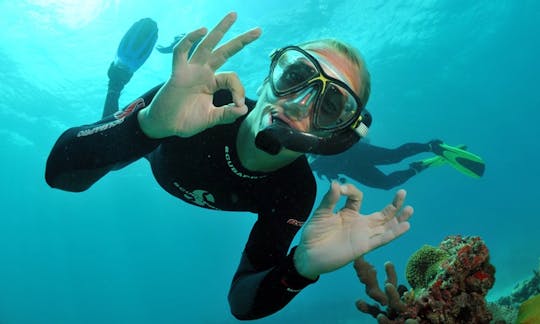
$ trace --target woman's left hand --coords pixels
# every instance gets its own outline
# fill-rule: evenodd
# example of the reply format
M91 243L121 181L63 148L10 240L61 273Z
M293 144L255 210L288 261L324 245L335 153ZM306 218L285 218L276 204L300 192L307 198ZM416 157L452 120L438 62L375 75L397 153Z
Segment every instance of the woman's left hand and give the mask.
M380 211L367 215L359 214L363 197L362 192L354 186L350 184L341 185L336 182L332 182L331 187L322 200L320 205L305 225L301 237L300 242L295 252L294 258L295 266L298 272L305 277L315 279L318 275L336 270L368 252L388 243L408 231L410 227L408 220L413 213L413 209L409 206L402 208L406 194L405 190L399 190L390 204ZM346 196L347 200L344 207L335 214L334 209L341 196Z

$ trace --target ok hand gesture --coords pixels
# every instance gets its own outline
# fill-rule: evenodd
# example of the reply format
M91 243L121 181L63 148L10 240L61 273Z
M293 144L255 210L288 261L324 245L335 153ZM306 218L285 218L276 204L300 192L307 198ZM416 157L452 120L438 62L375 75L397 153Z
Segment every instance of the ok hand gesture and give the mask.
M146 135L152 138L161 138L175 135L183 137L190 137L206 129L219 124L231 123L248 111L245 102L245 90L237 75L232 72L215 74L217 70L231 57L260 36L261 30L256 28L246 32L232 39L219 47L215 48L236 19L236 13L229 13L207 34L207 28L201 28L187 34L174 48L172 74L168 80L156 95L151 104L139 112L138 117L141 128ZM213 93L220 89L228 89L232 92L233 103L225 107L217 107L212 104ZM190 58L188 52L194 44L204 37Z
M408 206L402 209L406 193L404 190L399 190L390 204L380 211L367 215L358 214L362 203L363 194L352 184L343 185L333 182L330 189L323 198L320 205L305 225L301 237L300 242L295 252L294 258L295 266L298 272L305 277L315 279L318 275L336 270L372 250L390 242L404 233L411 227L408 221L413 212L412 207ZM347 197L345 207L335 213L334 210L341 195Z

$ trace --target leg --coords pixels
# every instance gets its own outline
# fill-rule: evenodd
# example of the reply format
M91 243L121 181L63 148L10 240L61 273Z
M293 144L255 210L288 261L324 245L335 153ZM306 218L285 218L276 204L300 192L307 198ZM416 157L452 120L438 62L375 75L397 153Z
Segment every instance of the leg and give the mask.
M411 168L407 169L393 172L392 173L386 176L386 189L388 190L403 184L418 173L415 169Z
M114 61L110 65L108 72L109 81L107 94L104 105L102 116L105 117L115 113L118 109L118 103L121 92L132 76L135 71L144 63L151 53L156 42L158 30L157 25L151 18L143 18L133 24L120 41Z
M359 144L357 149L361 151L358 158L367 160L374 165L381 165L398 163L404 159L418 154L431 151L431 147L429 143L424 144L420 143L407 143L393 149L384 148L365 143ZM357 150L354 146L351 150Z
M104 118L113 114L117 112L119 107L119 98L122 90L134 74L118 66L113 62L110 66L108 72L109 81L108 85L108 89L104 105L102 117Z
M398 171L393 172L387 175L374 166L360 166L360 167L346 172L346 175L360 183L373 188L388 190L398 186L404 183L412 177L418 173L411 168L409 169Z

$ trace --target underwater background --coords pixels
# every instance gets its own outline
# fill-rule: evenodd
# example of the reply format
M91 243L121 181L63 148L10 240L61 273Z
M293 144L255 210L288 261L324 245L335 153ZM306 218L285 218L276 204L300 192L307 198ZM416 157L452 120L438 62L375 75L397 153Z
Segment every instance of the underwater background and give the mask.
M221 70L236 70L245 85L248 97L255 98L255 91L268 72L270 51L278 47L320 37L335 37L351 43L363 53L372 77L372 94L368 107L375 117L369 136L372 144L393 147L409 141L424 142L438 137L450 144L463 144L486 160L486 174L480 179L468 178L448 166L428 169L402 186L408 191L408 201L415 209L409 233L365 257L378 268L382 282L383 264L388 260L395 262L402 283L407 257L424 244L436 245L449 234L478 235L486 241L496 272L496 284L487 297L491 300L508 293L517 282L530 276L538 265L540 253L540 151L538 123L540 119L540 50L539 33L540 3L536 1L463 0L431 1L307 1L229 1L113 0L4 0L0 2L0 152L0 323L236 323L227 306L228 288L255 216L248 213L217 212L190 206L162 191L153 179L147 162L142 159L118 172L111 173L84 193L69 193L49 188L44 180L45 161L53 144L66 128L100 120L107 84L106 73L123 33L138 19L151 16L159 25L159 44L168 45L175 36L202 26L213 27L228 11L238 11L238 20L225 39L258 25L263 29L262 37L232 58ZM256 323L375 323L371 317L356 310L354 302L366 295L351 265L322 276L317 283L305 289L283 310ZM121 107L169 76L172 56L155 51L123 90ZM394 192L374 189L358 184L365 194L362 212L370 214L391 201ZM329 183L319 178L319 200Z

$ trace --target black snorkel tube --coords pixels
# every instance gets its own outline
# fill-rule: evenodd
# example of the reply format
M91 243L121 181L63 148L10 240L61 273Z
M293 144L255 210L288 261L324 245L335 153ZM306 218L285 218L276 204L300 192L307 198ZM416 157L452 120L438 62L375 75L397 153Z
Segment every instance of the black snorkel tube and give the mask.
M284 148L297 152L324 155L332 155L344 152L366 135L372 120L370 113L364 113L362 117L355 127L350 127L336 132L328 136L324 137L296 130L280 120L276 120L270 125L259 132L256 136L255 143L258 148L272 155L276 155Z

